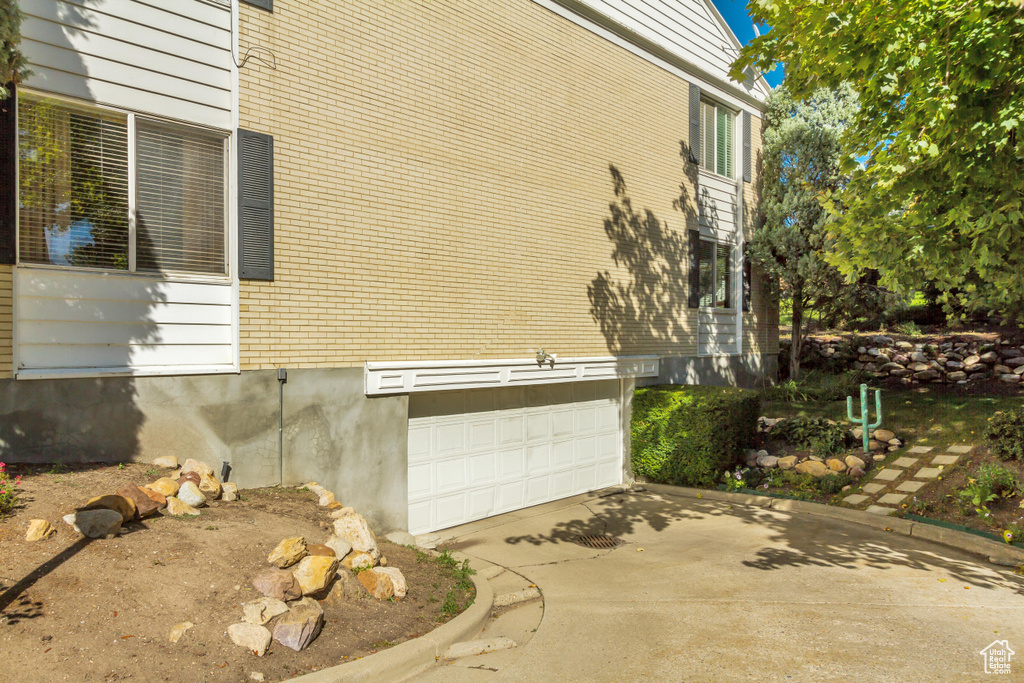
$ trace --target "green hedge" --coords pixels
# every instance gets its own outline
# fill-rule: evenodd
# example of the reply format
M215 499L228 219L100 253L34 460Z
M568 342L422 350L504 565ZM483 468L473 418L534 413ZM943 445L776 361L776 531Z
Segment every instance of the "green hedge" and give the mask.
M709 487L716 485L722 472L741 462L743 452L754 440L760 404L757 392L742 389L699 386L662 385L635 390L633 399L631 437L631 458L634 475L647 477L650 481L679 485Z

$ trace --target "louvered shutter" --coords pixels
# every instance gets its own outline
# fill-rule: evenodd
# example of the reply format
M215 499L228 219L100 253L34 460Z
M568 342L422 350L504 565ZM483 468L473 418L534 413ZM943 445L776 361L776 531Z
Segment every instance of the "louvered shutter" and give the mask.
M743 181L747 183L752 182L752 157L751 134L751 123L752 119L750 113L745 111L742 118L743 136Z
M10 84L11 95L8 99L0 101L0 178L5 179L0 184L0 264L11 265L15 263L16 243L16 224L18 205L18 189L13 179L16 177L16 126L14 85Z
M273 0L241 0L241 2L269 11L273 12Z
M689 140L689 147L690 161L696 164L700 164L701 126L700 87L694 84L689 84L689 117L690 121Z
M699 270L701 241L699 230L694 230L689 230L689 287L688 308L698 308L700 304L700 275Z
M239 261L239 278L244 279L273 281L274 277L273 192L273 137L268 135L239 129L237 138L238 146L238 167L239 185L238 189Z

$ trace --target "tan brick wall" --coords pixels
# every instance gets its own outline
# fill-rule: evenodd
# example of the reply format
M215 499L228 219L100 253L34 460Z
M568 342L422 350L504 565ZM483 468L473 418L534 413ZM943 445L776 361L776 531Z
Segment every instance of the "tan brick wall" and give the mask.
M0 379L11 378L13 369L12 344L12 267L8 265L0 265Z
M252 61L241 71L240 126L275 136L276 282L241 284L241 355L243 368L358 365L367 360L525 357L539 346L565 357L653 353L696 354L695 316L686 307L686 214L694 210L693 172L680 150L688 136L687 83L528 0L276 2L273 15L242 4L239 48L260 45L275 52L276 71ZM643 242L623 242L619 255L604 226L615 202L610 165L621 173ZM595 320L587 287L609 284ZM626 291L645 293L631 307Z

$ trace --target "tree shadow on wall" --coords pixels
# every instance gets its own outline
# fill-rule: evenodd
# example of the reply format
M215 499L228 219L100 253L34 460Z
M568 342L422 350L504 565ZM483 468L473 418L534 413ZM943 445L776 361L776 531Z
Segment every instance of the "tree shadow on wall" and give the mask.
M591 315L599 325L609 349L615 356L659 351L685 342L690 333L683 324L686 315L687 251L686 233L671 229L649 209L634 208L625 179L617 167L609 165L615 199L609 206L609 215L604 221L604 230L612 244L612 257L615 264L628 272L628 276L618 280L607 270L598 273L587 288ZM673 204L696 217L693 204L689 199L689 186L684 182L680 184L681 195Z

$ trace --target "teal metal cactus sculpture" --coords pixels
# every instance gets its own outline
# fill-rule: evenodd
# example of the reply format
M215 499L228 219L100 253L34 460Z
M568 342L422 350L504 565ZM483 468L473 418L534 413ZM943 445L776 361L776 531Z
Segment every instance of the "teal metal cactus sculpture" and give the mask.
M859 418L855 418L852 411L853 405L853 397L847 397L848 419L855 424L862 425L863 452L866 454L870 452L869 445L870 435L871 431L879 427L882 421L881 390L875 389L875 399L876 419L874 423L869 423L868 394L868 386L865 384L860 384L860 397L861 409Z

